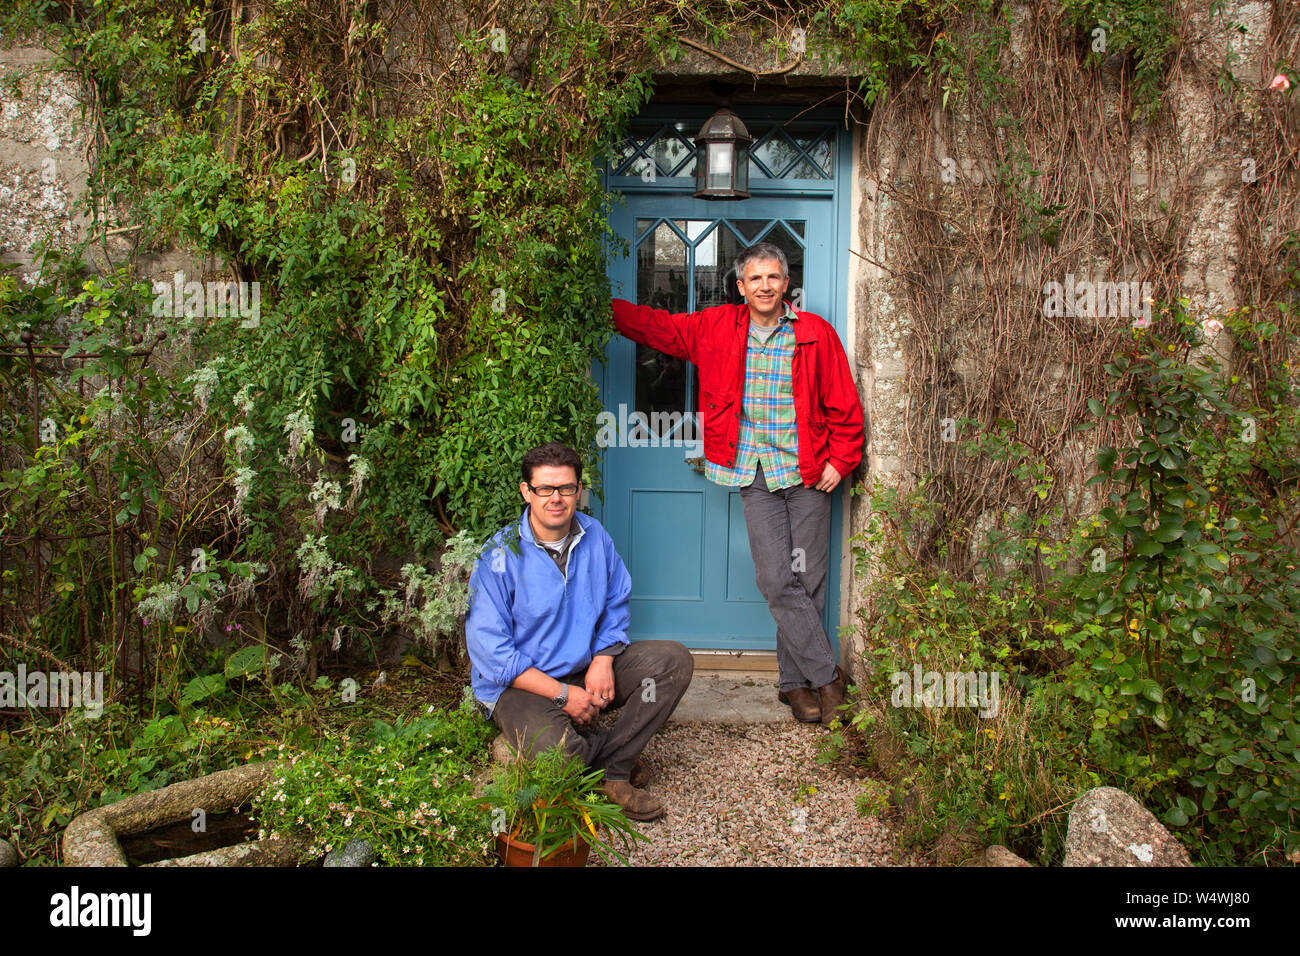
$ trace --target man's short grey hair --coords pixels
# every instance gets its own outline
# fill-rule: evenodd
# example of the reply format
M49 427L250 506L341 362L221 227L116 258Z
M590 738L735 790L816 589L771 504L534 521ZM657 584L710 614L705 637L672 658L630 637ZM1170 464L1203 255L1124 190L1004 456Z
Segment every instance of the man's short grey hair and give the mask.
M744 277L744 268L750 261L757 260L775 259L779 261L783 277L789 277L789 267L785 253L776 245L766 242L761 242L746 248L734 262L735 275L737 279L743 281Z

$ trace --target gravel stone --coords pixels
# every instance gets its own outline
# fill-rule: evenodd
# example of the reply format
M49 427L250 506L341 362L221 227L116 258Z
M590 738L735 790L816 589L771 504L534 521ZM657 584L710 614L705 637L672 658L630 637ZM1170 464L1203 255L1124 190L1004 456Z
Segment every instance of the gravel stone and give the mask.
M665 802L668 811L660 820L632 824L649 839L629 855L631 866L874 866L914 864L911 855L900 852L890 826L880 818L859 816L855 803L864 781L837 764L817 764L817 742L828 732L822 726L790 723L734 725L690 722L668 723L651 741L641 756L653 773L647 791ZM588 865L605 865L593 852Z

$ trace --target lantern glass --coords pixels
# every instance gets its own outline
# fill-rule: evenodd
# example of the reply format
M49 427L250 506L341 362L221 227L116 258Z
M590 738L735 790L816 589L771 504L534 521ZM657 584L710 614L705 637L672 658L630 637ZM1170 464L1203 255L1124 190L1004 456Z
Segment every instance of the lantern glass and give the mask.
M734 188L732 179L734 147L732 143L726 142L709 142L707 150L708 176L708 189L713 190L721 190L729 192Z

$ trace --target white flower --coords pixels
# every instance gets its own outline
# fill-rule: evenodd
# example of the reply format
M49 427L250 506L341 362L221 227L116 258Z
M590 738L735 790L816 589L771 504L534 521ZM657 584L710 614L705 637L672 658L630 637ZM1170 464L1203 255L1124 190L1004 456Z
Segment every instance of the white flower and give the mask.
M193 382L193 391L202 411L206 412L207 404L218 381L218 375L215 366L225 360L220 356L208 364L197 369L185 379L186 383Z
M339 508L341 490L338 482L328 481L319 477L310 490L308 500L314 504L314 517L318 527L322 525L326 514L328 510Z
M347 503L348 507L352 506L365 480L369 477L371 469L369 463L358 454L349 455L348 461L352 466L352 472L350 480L351 493Z
M240 389L233 398L233 403L240 412L245 415L249 415L252 411L254 406L253 401L249 393L252 386L250 382Z
M312 422L306 411L300 409L287 417L283 430L288 434L289 454L290 464L295 460L305 445L311 445L313 440Z
M243 515L243 505L251 491L252 483L257 473L251 468L245 466L237 469L233 480L233 484L236 493L233 502L233 507L236 514Z
M255 444L254 436L246 426L239 425L226 430L223 437L226 442L233 445L235 455L242 459L245 453L253 448Z

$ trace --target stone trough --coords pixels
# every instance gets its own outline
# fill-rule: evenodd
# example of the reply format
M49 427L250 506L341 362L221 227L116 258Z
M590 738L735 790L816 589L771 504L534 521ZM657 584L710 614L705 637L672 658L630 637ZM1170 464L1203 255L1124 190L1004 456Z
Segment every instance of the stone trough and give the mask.
M173 824L190 821L196 808L212 814L243 804L261 792L272 779L279 764L272 760L229 769L133 796L76 816L63 832L62 855L64 866L129 866L119 838L144 833ZM297 866L313 862L306 841L291 839L263 840L239 843L186 856L144 864L150 866Z

